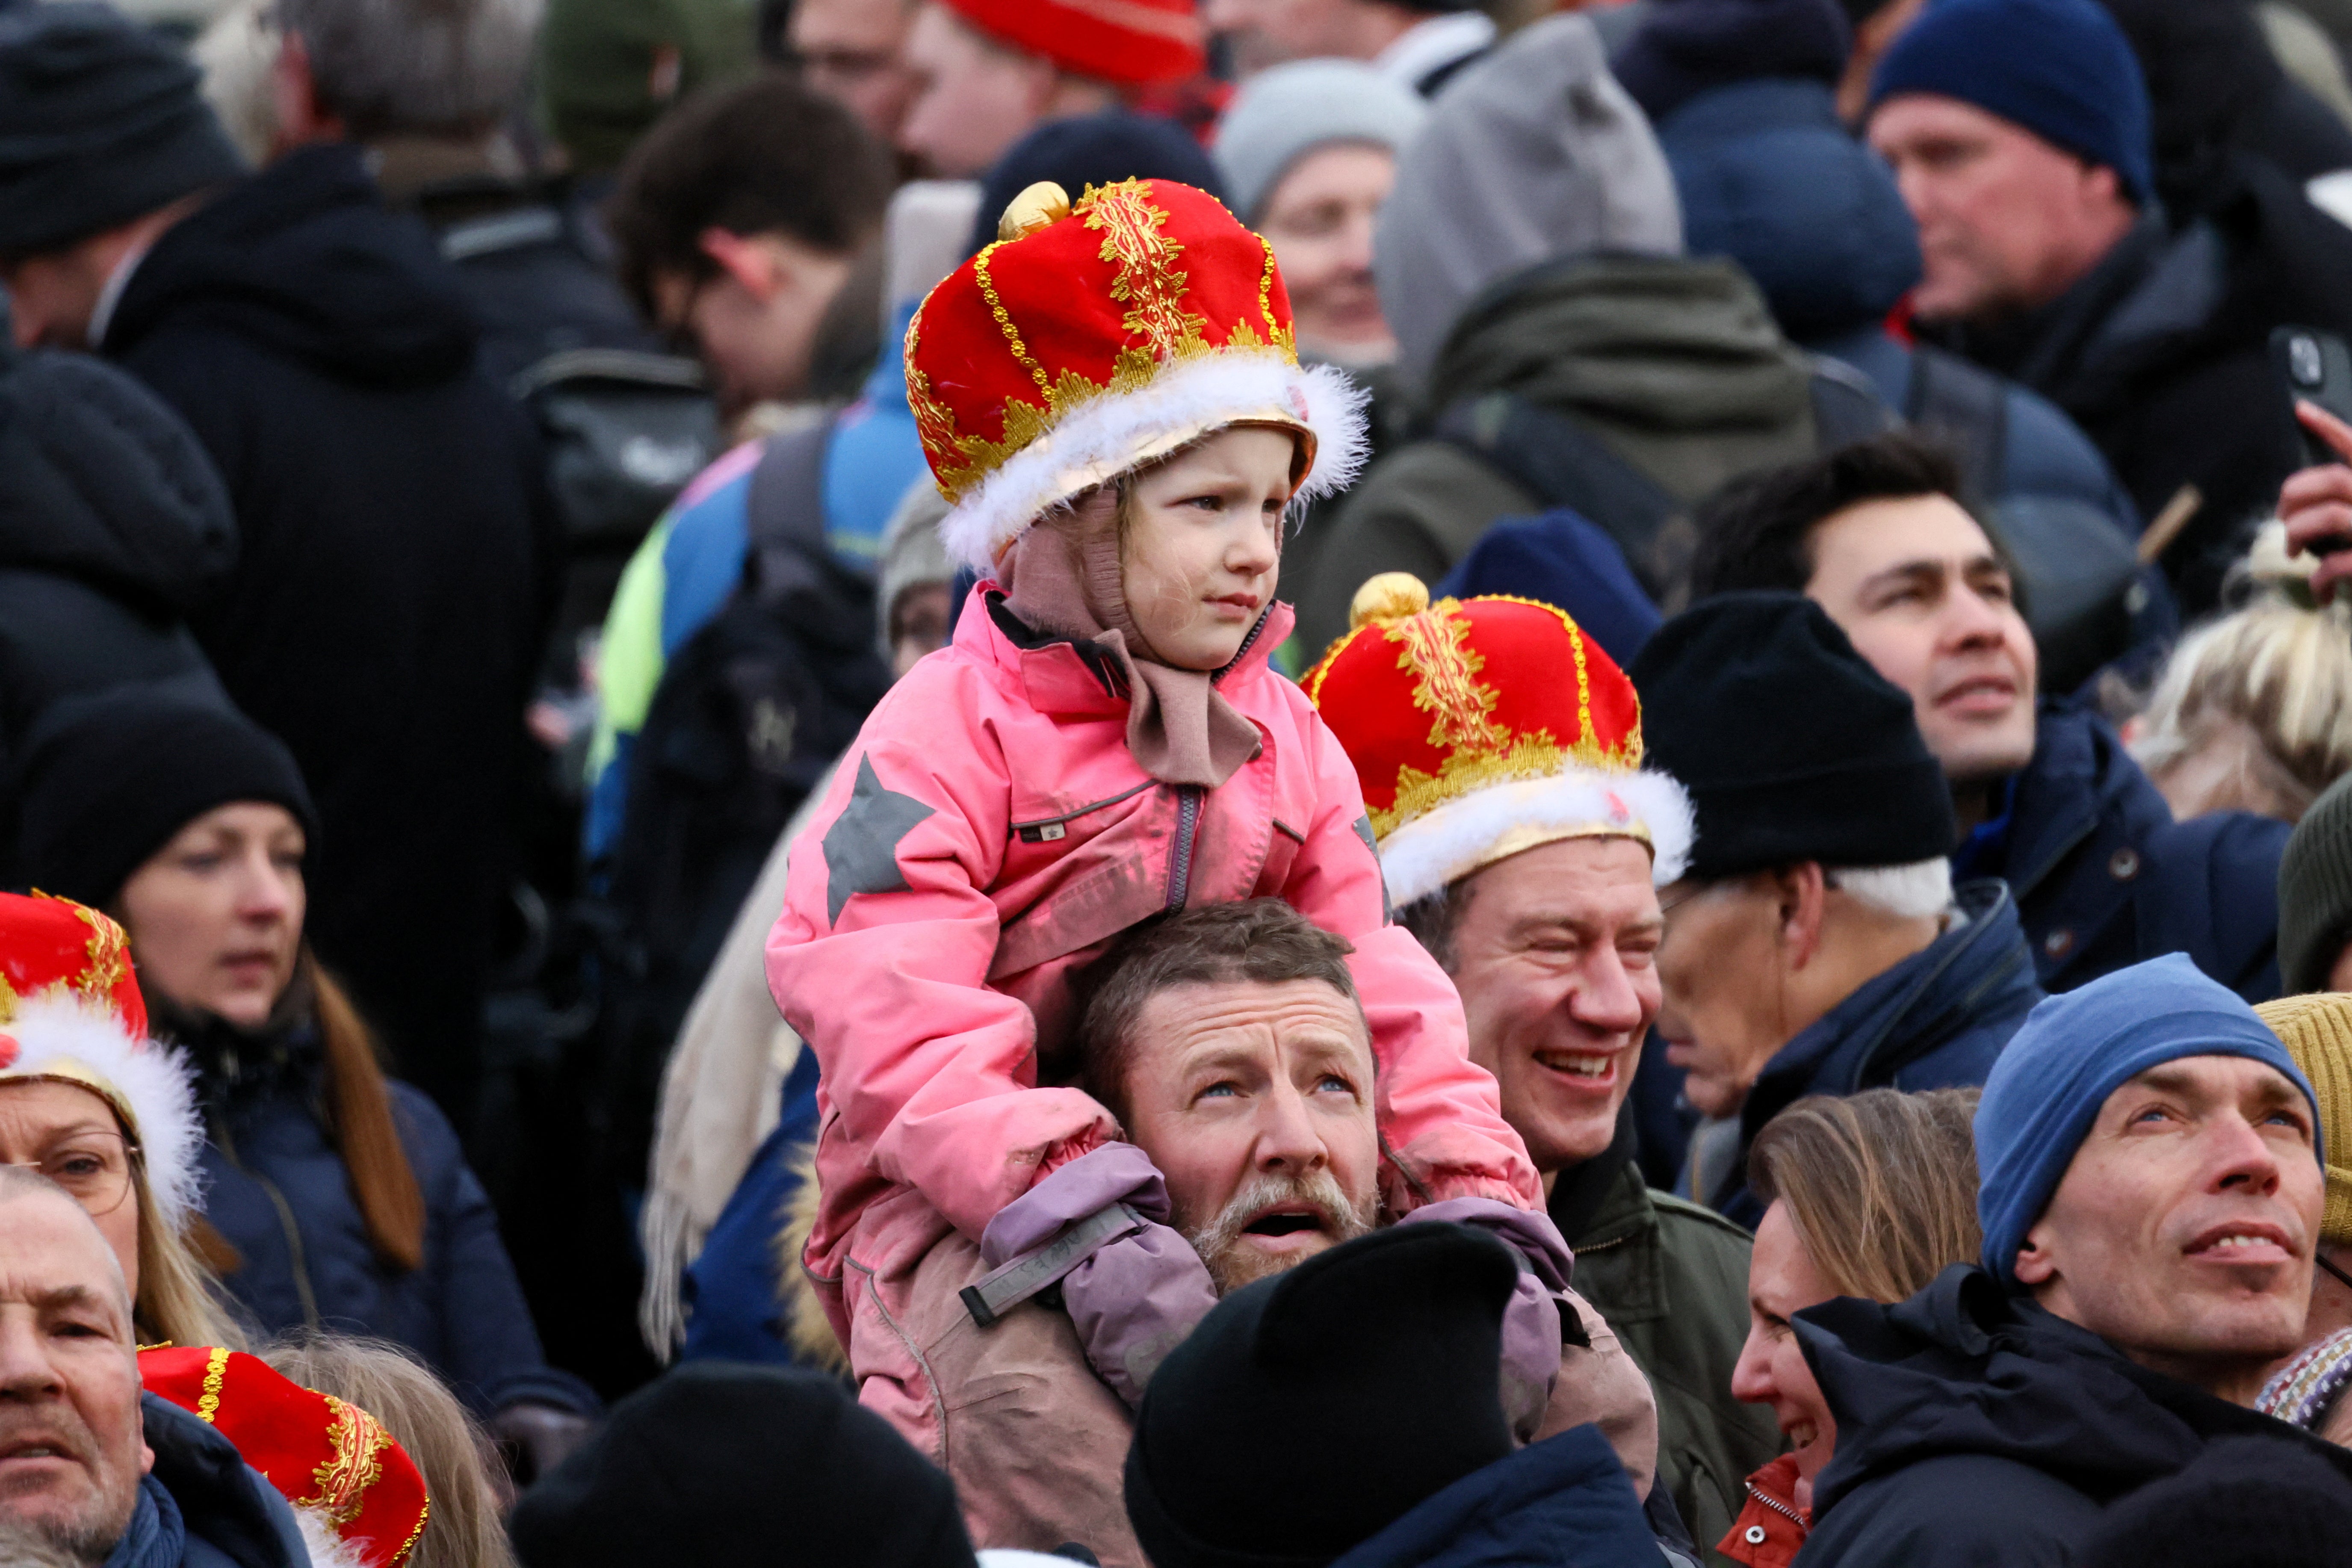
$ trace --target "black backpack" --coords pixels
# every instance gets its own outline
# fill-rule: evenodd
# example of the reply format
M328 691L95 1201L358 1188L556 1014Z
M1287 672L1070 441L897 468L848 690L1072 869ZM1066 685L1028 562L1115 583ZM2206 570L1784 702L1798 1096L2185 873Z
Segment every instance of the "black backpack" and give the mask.
M627 812L601 902L604 931L600 1017L603 1121L620 1171L643 1173L664 1064L685 1014L777 839L805 797L850 743L891 681L877 646L872 584L838 563L824 545L821 476L834 426L830 422L770 439L751 479L745 575L723 607L669 661L631 756Z

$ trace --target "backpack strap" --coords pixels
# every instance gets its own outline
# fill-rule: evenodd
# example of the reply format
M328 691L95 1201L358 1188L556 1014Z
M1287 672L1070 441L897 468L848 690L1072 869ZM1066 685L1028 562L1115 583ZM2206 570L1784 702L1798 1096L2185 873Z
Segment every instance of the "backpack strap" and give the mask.
M761 601L772 603L799 591L822 589L831 584L822 563L827 562L823 479L835 421L831 415L806 426L768 438L750 479L747 499L746 589Z
M2006 453L2007 387L1999 376L1947 351L1923 343L1913 348L1904 413L1913 426L1949 446L1960 463L1964 494L1981 505L2002 494Z
M1538 498L1548 508L1570 508L1598 525L1615 541L1649 593L1659 592L1644 570L1660 531L1684 509L1669 491L1573 418L1537 405L1512 393L1489 393L1456 401L1438 418L1435 437L1471 453Z

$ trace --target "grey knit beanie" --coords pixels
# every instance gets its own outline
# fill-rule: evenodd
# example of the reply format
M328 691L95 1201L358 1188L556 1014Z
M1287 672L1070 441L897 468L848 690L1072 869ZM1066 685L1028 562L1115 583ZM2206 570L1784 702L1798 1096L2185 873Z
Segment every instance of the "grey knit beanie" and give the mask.
M2325 990L2336 958L2352 933L2352 774L2332 784L2304 815L2288 841L2279 869L2277 952L2284 991L2291 994Z
M1224 116L1212 151L1237 217L1253 227L1262 219L1265 204L1286 173L1310 151L1337 142L1368 142L1401 154L1428 114L1424 101L1410 88L1358 61L1319 58L1276 66L1250 79L1240 89Z

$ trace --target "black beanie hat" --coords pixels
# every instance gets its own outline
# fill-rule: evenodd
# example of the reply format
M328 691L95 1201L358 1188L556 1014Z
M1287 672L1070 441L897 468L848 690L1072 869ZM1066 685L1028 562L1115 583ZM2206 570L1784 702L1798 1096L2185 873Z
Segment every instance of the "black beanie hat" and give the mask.
M1155 1568L1306 1568L1331 1562L1453 1482L1514 1451L1500 1397L1501 1314L1515 1288L1519 1266L1504 1243L1462 1226L1433 1222L1394 1226L1340 1245L1226 1297L1154 1373L1139 1411L1125 1471L1125 1504L1140 1544Z
M240 178L246 168L198 89L199 73L180 47L108 5L74 2L0 8L0 255L36 254L62 247L154 211L194 191Z
M2278 870L2277 952L2284 993L2294 994L2326 990L2333 963L2352 934L2352 774L2331 784L2301 817L2287 843Z
M662 1563L698 1568L764 1568L778 1563L872 1565L876 1568L975 1568L951 1483L879 1417L856 1405L833 1378L802 1369L698 1361L684 1363L623 1400L588 1442L523 1496L511 1517L511 1539L525 1568L640 1568Z
M312 804L295 760L281 742L217 698L210 700L153 682L115 688L58 703L39 723L17 772L18 870L28 885L93 906L110 904L130 876L195 817L230 802L258 801L280 805L300 821L315 855L319 829Z
M1948 784L1918 732L1911 699L1876 672L1816 603L1793 592L1742 592L1710 598L1663 624L1628 671L1642 701L1645 762L1680 780L1691 796L1698 834L1688 874L1708 879L1805 861L1845 868L1902 865L1951 854L1958 837Z
M2352 1476L2313 1450L2311 1443L2283 1427L2278 1437L2246 1436L2218 1440L2179 1473L2133 1492L2111 1507L2076 1559L2085 1568L2140 1568L2155 1563L2168 1568L2335 1568L2352 1558Z

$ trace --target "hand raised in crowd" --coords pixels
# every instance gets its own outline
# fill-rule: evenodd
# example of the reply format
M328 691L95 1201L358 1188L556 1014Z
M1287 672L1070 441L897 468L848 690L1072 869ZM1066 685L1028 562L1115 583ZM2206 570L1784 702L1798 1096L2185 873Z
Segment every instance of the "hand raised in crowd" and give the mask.
M2291 475L2282 487L2277 511L2285 527L2290 554L2315 553L2320 558L2310 584L2322 604L2331 602L2337 583L2352 576L2352 426L2314 404L2298 400L2294 412L2304 427L2333 448L2345 460L2307 468Z

